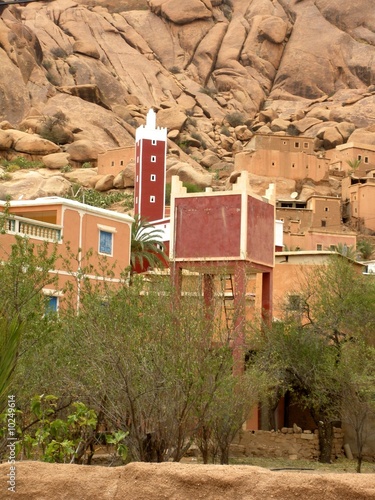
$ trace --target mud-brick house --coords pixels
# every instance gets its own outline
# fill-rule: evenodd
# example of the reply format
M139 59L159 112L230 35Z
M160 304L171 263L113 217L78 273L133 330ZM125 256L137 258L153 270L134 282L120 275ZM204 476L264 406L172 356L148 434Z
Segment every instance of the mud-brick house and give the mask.
M43 292L50 297L50 308L57 310L64 299L63 291L68 281L74 282L76 292L73 298L78 309L80 301L80 288L77 284L79 273L87 264L87 253L93 251L89 261L93 269L98 269L100 260L105 257L109 265L114 265L114 277L101 277L93 271L86 275L91 280L107 280L115 284L120 282L121 274L130 264L131 227L133 220L130 216L57 197L48 197L34 200L26 200L12 201L7 205L0 201L0 211L4 213L5 221L5 233L0 236L0 260L6 259L16 236L26 237L33 243L37 245L44 241L57 244L58 250L58 257L55 268L50 272L58 275L58 286L55 290L48 286ZM67 257L70 262L69 270L63 262Z
M316 182L326 178L328 171L328 161L323 154L314 152L314 143L313 139L306 137L299 137L256 134L252 138L244 150L235 156L235 170L241 171L246 170L252 174L269 177L284 177L289 179L298 180L308 178Z
M321 251L326 250L331 250L341 244L350 247L356 247L356 233L350 230L343 224L342 215L341 198L334 196L312 195L305 200L291 199L285 200L281 199L277 200L276 209L277 218L283 222L283 229L284 233L283 238L285 249L294 250L292 249L311 251L317 250Z
M337 172L351 172L354 164L355 170L356 175L362 177L366 176L369 171L375 169L375 145L365 144L350 142L345 144L336 146L337 147L327 152L327 158L329 158L329 165L330 171Z
M108 150L104 152L98 154L98 175L113 175L115 176L121 172L130 163L134 161L135 155L134 146L130 146L126 147L121 147Z
M375 231L375 204L374 200L375 196L375 169L368 171L367 176L361 177L356 173L343 179L342 184L343 217L345 221L350 221L356 225L360 229L366 229L371 231Z

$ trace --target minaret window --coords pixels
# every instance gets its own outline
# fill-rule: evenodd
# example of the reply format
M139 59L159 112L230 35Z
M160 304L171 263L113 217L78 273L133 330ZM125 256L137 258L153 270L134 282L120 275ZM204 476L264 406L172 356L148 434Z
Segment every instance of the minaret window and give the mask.
M155 182L156 180L156 175L155 174L151 174L150 179L151 181Z
M151 162L154 162L152 163L156 162L156 156L152 155L151 158Z
M155 196L150 196L150 203L155 203Z

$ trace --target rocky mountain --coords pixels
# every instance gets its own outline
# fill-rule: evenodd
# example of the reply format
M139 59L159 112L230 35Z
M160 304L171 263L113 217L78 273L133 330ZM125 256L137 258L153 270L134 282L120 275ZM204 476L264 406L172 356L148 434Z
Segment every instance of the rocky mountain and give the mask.
M53 0L0 6L0 156L8 160L21 154L32 160L50 157L50 168L58 168L68 163L76 168L89 161L94 167L98 151L134 144L134 129L144 122L145 115L151 106L157 111L157 124L169 129L169 166L189 162L201 173L214 168L216 177L226 179L233 169L233 155L245 148L253 133L281 133L314 137L316 150L329 149L348 141L375 144L375 17L374 0L231 0ZM54 154L60 154L59 161L54 161Z

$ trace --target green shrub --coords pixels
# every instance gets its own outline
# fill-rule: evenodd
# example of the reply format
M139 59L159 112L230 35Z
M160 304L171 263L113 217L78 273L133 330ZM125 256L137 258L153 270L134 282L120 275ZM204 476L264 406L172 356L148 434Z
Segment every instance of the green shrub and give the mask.
M211 97L213 97L216 93L217 95L217 90L215 88L201 87L199 90L200 92L210 96Z
M31 161L22 156L19 156L11 160L0 159L0 165L4 167L7 172L13 172L20 169L26 169L43 168L44 166L43 162L39 161Z
M202 192L205 190L204 189L197 185L192 183L187 182L183 182L183 186L187 188L187 192L190 193ZM171 195L171 184L170 183L166 185L165 197L165 201L166 205L170 205Z
M127 209L133 208L133 195L129 193L126 193L119 191L104 193L97 191L94 189L84 188L75 183L72 187L72 192L64 197L89 205L101 208L108 208L114 204L114 203L123 202L123 207Z
M234 112L226 115L225 118L231 127L236 127L244 124L246 119L243 114L242 114L239 112Z

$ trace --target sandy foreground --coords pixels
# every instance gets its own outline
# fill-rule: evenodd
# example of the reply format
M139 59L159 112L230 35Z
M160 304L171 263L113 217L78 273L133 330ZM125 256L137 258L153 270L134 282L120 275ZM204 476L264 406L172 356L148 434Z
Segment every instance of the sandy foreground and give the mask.
M113 468L98 466L88 466L53 464L37 462L17 462L15 472L16 492L8 491L9 483L10 464L6 463L0 465L0 499L55 500L123 500L159 500L163 499L184 500L204 499L209 500L240 500L265 499L290 500L295 498L301 500L352 500L375 499L375 474L331 473L318 473L287 471L272 471L258 467L235 465L231 466L166 463L159 464L147 463L131 463L125 466Z

